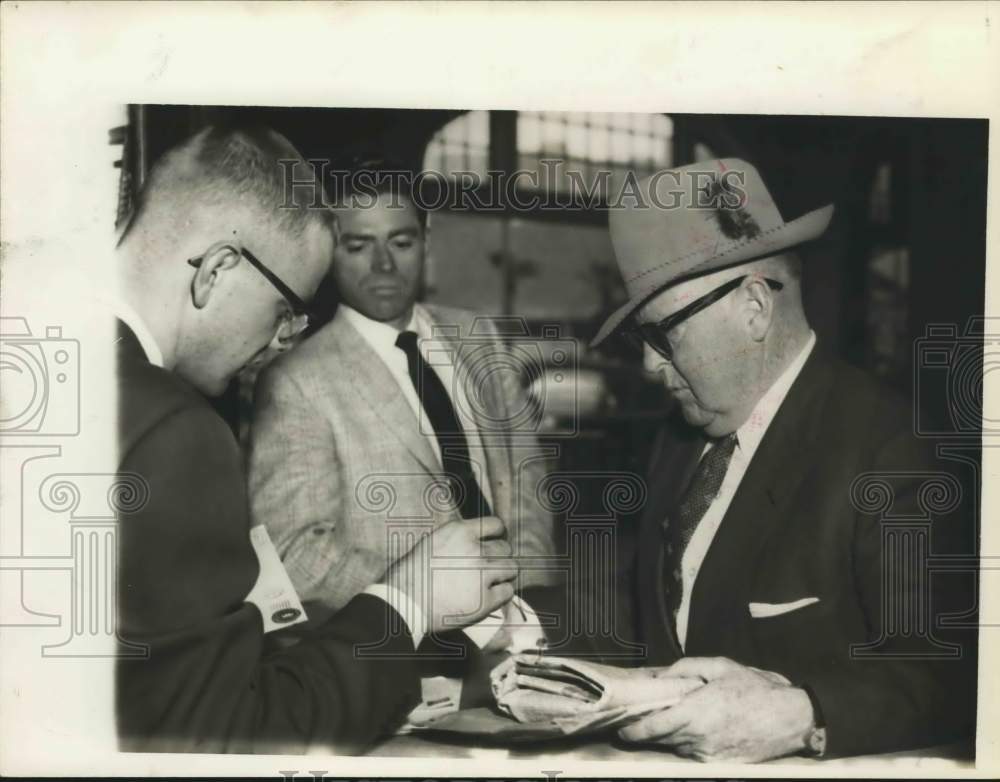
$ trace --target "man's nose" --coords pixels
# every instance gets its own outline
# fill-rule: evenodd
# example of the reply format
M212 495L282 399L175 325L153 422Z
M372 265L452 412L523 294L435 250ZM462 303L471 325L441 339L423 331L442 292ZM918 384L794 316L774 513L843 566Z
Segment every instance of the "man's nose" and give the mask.
M643 362L645 370L650 373L659 374L663 372L665 367L669 367L669 362L653 348L647 344L643 346Z
M396 264L390 248L386 245L375 241L374 245L373 266L373 270L384 273L395 271Z

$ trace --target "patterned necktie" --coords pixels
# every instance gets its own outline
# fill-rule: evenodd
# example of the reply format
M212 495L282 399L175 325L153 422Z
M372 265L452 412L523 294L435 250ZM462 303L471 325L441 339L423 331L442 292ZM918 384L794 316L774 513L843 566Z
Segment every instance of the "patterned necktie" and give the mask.
M493 514L473 472L465 432L458 419L450 398L438 374L426 364L418 349L417 334L411 331L403 331L397 337L396 344L407 356L410 377L438 442L444 471L450 474L455 496L463 499L458 507L463 518L474 518Z
M733 433L712 444L701 460L688 486L676 507L665 522L666 571L667 601L674 619L680 605L683 589L682 561L685 550L701 520L716 497L726 474L737 442L737 435Z

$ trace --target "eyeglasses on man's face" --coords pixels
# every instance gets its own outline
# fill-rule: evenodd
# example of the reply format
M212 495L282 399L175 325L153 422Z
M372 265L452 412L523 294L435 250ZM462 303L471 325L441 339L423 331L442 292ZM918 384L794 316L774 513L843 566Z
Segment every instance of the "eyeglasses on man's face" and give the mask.
M695 300L676 312L657 322L651 323L636 323L632 318L623 330L623 334L636 346L641 350L643 344L647 344L666 360L672 363L674 352L673 347L668 338L670 331L680 324L724 297L741 286L750 275L743 275L727 282ZM764 277L764 281L772 290L779 291L785 286L781 282Z
M240 253L281 295L288 306L288 310L282 315L277 324L274 339L279 343L288 342L307 328L310 322L316 320L315 315L311 309L277 274L272 271L248 249L238 245L233 245ZM200 266L205 256L203 255L188 260L188 264L196 268Z

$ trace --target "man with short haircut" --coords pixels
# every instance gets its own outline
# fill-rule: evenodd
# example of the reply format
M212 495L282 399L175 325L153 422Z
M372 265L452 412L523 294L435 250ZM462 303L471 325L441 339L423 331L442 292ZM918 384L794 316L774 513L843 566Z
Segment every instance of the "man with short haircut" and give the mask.
M914 436L910 406L868 377L825 353L803 312L798 245L822 235L832 217L832 205L785 223L755 167L741 160L726 159L688 166L641 182L642 197L610 213L610 232L630 299L605 322L594 343L621 329L642 344L647 370L659 374L682 417L668 428L650 476L651 493L639 521L636 562L628 569L637 603L639 629L652 665L672 665L668 674L699 676L707 682L675 706L652 714L621 730L625 740L654 743L700 760L760 760L796 753L824 756L885 752L945 742L967 734L974 719L974 637L949 648L937 617L970 609L956 580L918 572L885 562L879 508L857 495L864 480L881 481L872 491L890 493L898 517L925 518L925 482L946 470ZM973 522L967 505L934 523L934 553L970 554L960 540ZM890 602L906 611L907 633L893 633ZM885 566L899 577L883 588ZM925 621L931 636L915 631Z
M439 525L450 520L494 514L504 521L507 537L521 567L518 589L550 585L554 575L541 566L554 552L552 517L539 503L537 489L546 467L533 432L518 431L515 422L529 402L491 320L463 310L419 303L427 245L427 218L404 179L380 164L362 166L346 181L335 208L338 234L330 272L340 298L335 318L261 375L256 389L249 464L252 511L258 521L268 526L292 579L305 598L328 610L339 609L376 580L405 548L405 541L390 542L393 519Z
M287 140L270 130L208 128L164 155L151 170L136 213L119 243L116 261L120 275L119 374L120 472L138 476L149 490L146 504L123 516L119 526L118 631L125 644L147 650L144 658L120 658L116 671L117 725L122 749L131 751L294 752L319 749L356 751L396 725L419 699L420 685L413 656L422 636L455 621L472 623L511 598L516 568L495 517L443 525L416 545L381 582L361 591L296 645L280 650L269 649L264 634L303 617L294 591L272 605L271 597L283 574L268 540L256 530L252 547L243 460L232 433L203 397L220 394L235 374L287 347L307 322L307 304L328 268L333 242L327 215L304 208L278 208L285 200L280 160L303 160ZM436 595L431 603L425 583L407 576L431 564ZM445 558L465 568L440 571Z

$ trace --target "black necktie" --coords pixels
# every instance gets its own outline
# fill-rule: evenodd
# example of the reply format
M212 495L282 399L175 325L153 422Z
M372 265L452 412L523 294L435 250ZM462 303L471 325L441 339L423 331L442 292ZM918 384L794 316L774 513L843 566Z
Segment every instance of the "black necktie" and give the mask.
M426 364L418 349L417 334L411 331L402 331L397 338L396 344L407 356L410 377L439 444L443 468L450 476L455 497L461 498L459 510L463 518L474 518L493 514L481 491L472 469L467 440L447 391L437 373Z
M683 588L682 559L687 546L698 525L719 492L737 442L737 434L733 433L711 445L702 458L688 486L674 510L670 513L665 525L666 551L666 580L668 591L668 603L675 618L681 602Z

